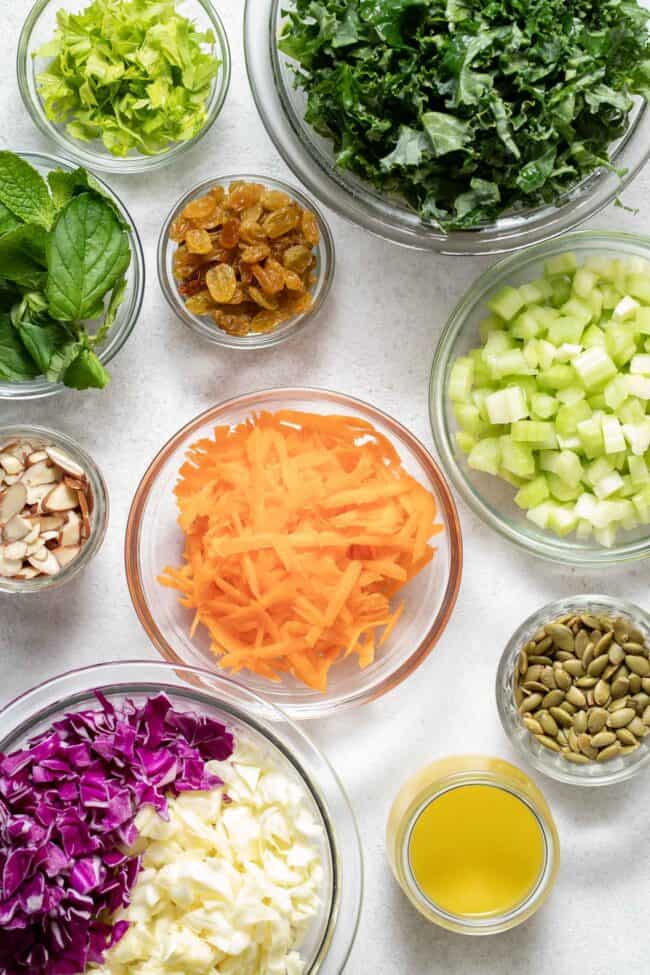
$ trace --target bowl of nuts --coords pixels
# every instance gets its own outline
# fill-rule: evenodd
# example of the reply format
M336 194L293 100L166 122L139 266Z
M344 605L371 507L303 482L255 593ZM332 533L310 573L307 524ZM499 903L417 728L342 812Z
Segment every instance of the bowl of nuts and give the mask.
M650 760L650 615L631 603L601 595L583 595L552 602L528 618L511 637L499 664L496 686L497 704L502 725L514 746L533 766L550 777L566 783L587 786L609 785L632 777Z
M207 180L187 192L172 209L163 226L158 245L158 273L163 294L175 314L197 333L215 344L231 348L258 349L275 345L294 335L315 318L326 298L333 278L335 262L334 243L327 222L317 206L298 189L272 178L244 175Z
M58 587L78 574L100 548L105 535L108 519L108 499L105 482L94 461L69 437L42 427L15 425L0 428L0 592L23 593Z

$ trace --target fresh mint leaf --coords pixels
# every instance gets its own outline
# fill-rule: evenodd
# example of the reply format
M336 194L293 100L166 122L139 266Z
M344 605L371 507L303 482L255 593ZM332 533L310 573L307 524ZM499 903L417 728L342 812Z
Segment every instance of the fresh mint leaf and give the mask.
M62 321L83 320L97 310L98 303L123 275L130 262L130 249L127 235L109 204L95 195L86 192L72 198L60 212L49 238L47 247L48 273L46 290L49 312L52 317Z
M53 170L48 173L47 178L51 193L54 206L57 211L61 210L73 197L87 191L95 193L110 205L119 221L121 226L128 230L129 226L124 220L119 210L112 200L107 196L106 192L97 179L84 168L80 167L71 171Z
M126 278L124 277L118 281L113 290L106 310L103 322L97 333L89 338L90 345L93 348L101 344L114 323L119 308L123 301L126 292L127 284Z
M44 287L46 276L46 261L45 257L46 235L42 227L36 226L22 225L0 237L0 275L6 280L14 282L21 287L31 290L38 290Z
M23 222L17 217L2 203L0 203L0 236L18 228Z
M66 385L74 389L83 390L90 388L104 389L110 379L109 375L94 352L84 347L66 370L63 376L63 380Z
M17 332L8 316L0 316L0 378L10 381L20 382L34 378L39 374L39 370L23 345Z
M35 224L46 229L50 228L54 215L54 208L45 182L37 171L25 160L13 152L0 150L0 202L17 217L26 223Z
M29 321L22 321L16 326L16 330L25 348L37 366L39 373L44 374L49 367L54 354L63 348L69 340L69 336L66 330L56 322L51 321L47 323L39 324Z
M62 382L66 371L82 350L87 347L85 341L81 339L70 339L66 344L53 353L48 367L45 373L46 378L51 382Z

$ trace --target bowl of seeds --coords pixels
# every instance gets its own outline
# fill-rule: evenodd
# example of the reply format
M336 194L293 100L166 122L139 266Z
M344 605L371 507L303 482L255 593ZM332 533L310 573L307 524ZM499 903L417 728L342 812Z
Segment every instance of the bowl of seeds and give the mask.
M551 602L525 620L512 636L499 663L496 686L497 705L502 725L514 746L536 769L559 781L586 786L608 785L632 777L650 760L650 615L634 604L600 595L582 595Z
M36 426L16 425L0 427L0 593L23 593L55 588L70 580L84 568L100 548L105 535L108 519L108 499L106 485L94 461L74 440L58 432Z

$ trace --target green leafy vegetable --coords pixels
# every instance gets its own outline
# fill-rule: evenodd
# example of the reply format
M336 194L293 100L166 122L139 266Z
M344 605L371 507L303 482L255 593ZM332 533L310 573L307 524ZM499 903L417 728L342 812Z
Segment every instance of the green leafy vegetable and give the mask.
M37 85L47 117L58 123L65 123L70 136L83 141L101 140L113 155L123 156L134 150L146 154L163 153L172 143L188 141L198 134L206 120L206 105L221 62L213 55L215 39L211 31L200 33L192 22L177 12L175 0L95 0L77 15L61 9L57 14L57 29L53 40L36 52L36 56L52 59L46 70L37 75Z
M10 153L0 153L0 191L7 202L0 202L0 378L17 383L43 374L51 382L62 382L75 389L103 388L110 378L94 350L100 347L116 318L127 289L126 273L131 256L127 229L119 211L91 175L81 168L70 172L55 170L48 174L47 183L27 164ZM96 320L94 335L89 333L86 325ZM40 200L42 183L47 201Z
M48 277L46 290L49 312L53 317L66 321L95 317L103 297L124 273L130 262L130 251L127 237L111 208L101 199L87 192L72 198L59 215L48 242Z
M400 195L425 218L448 229L476 227L506 212L555 203L595 169L608 164L611 147L627 131L635 96L650 96L650 43L647 12L634 0L293 0L278 46L296 62L296 84L307 92L306 121L334 144L337 166L350 170L386 193Z
M54 208L45 182L36 170L27 162L12 152L0 150L0 202L21 221L38 225L50 229L54 214Z

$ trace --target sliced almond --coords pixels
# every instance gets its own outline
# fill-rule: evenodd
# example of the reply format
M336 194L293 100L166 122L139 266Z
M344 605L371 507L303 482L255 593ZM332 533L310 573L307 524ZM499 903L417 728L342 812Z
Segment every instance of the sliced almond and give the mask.
M41 574L38 570L30 566L23 566L20 571L16 574L15 578L23 580L30 580L37 577Z
M41 533L40 538L42 542L46 543L54 539L58 539L59 532L55 530L46 531Z
M21 483L17 483L8 487L0 499L0 524L4 525L24 508L27 498L27 488Z
M66 473L75 477L85 478L85 472L82 467L75 462L69 455L57 447L46 447L45 449L52 462L62 469Z
M27 460L27 464L31 466L37 463L48 460L48 453L44 450L37 450L28 455Z
M44 511L62 511L75 509L79 504L78 493L70 489L64 482L60 482L43 500L42 505Z
M22 560L27 555L28 545L23 541L16 541L4 546L3 553L4 558L8 560Z
M31 506L39 506L44 499L50 492L52 489L52 484L43 484L39 485L29 485L27 489L27 504Z
M47 460L39 462L28 468L22 476L21 481L27 486L33 485L34 486L50 484L60 480L57 470L54 466L49 466Z
M75 545L73 546L60 546L51 550L51 554L55 556L61 568L63 568L72 562L80 552L80 545Z
M16 457L21 463L24 466L27 457L34 451L35 447L33 444L27 441L16 442L5 448L5 452L10 453Z
M17 457L10 453L2 453L0 456L0 464L7 475L20 475L23 471L23 465Z
M0 576L7 578L14 578L22 568L23 565L22 560L13 560L7 559L0 553Z
M32 528L31 523L24 518L19 514L15 514L7 523L4 527L2 534L5 542L9 543L23 539L26 537Z
M39 522L37 521L32 523L30 529L28 533L24 538L25 544L32 545L38 541L40 534L40 529Z
M70 476L71 475L64 475L63 479L66 484L73 490L81 491L85 491L87 487L85 480Z
M81 530L82 537L87 538L89 537L91 527L90 522L88 501L84 492L80 491L77 493L79 505L81 512L82 525Z
M60 571L60 566L58 561L49 550L44 549L44 555L42 558L35 555L29 557L29 561L31 565L45 575L54 575Z
M65 523L65 516L61 515L39 515L37 518L39 528L41 532L58 531Z
M69 511L66 522L60 533L60 545L64 547L78 545L81 538L81 520L76 511Z

